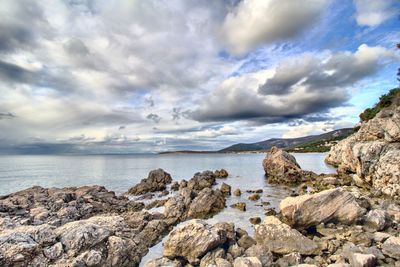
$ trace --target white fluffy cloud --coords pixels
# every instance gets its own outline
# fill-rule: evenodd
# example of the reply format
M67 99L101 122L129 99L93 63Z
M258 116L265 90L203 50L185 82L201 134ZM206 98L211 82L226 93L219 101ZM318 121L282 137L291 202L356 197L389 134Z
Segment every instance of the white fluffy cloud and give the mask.
M247 52L251 49L263 43L270 43L295 37L316 22L322 13L329 0L298 0L294 1L290 0L244 0L239 3L237 7L226 16L223 27L223 33L232 52L241 54Z
M395 0L353 0L356 8L356 20L359 25L364 26L369 26L371 27L376 26L384 22L396 14L398 10L393 6L395 4Z

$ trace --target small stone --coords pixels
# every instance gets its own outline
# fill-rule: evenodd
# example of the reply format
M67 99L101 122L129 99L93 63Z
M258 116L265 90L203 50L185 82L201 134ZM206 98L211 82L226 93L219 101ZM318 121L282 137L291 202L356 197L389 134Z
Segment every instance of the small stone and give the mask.
M252 201L256 201L260 199L260 195L258 194L254 194L248 197L248 199Z
M239 246L245 249L245 250L256 244L256 241L251 237L247 235L243 235L237 242Z
M240 189L236 189L233 194L235 195L233 196L241 196L241 190Z
M259 217L253 217L249 218L250 223L254 225L257 224L261 223L261 218Z
M228 173L225 169L220 169L222 170L216 170L214 173L217 178L224 178L228 177L229 174Z
M220 190L224 195L231 195L231 186L225 183L222 183Z
M246 203L242 202L240 202L238 203L232 204L230 207L243 211L246 211Z

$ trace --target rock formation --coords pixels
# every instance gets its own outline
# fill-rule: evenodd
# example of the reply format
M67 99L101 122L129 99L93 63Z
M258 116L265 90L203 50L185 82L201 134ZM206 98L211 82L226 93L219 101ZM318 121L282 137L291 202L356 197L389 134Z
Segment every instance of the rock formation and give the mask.
M291 184L296 184L306 180L306 176L311 174L302 170L296 160L295 157L284 151L276 147L272 147L270 151L267 154L262 164L266 175L270 183Z
M383 109L372 119L362 123L359 130L333 147L325 159L327 163L338 167L338 172L345 173L354 173L355 179L366 185L381 191L389 196L396 197L400 197L400 99L398 96L393 102L391 106Z
M145 193L165 190L166 189L166 185L171 183L172 179L169 173L166 172L162 169L156 169L158 170L154 170L149 173L147 178L141 180L141 182L128 190L128 193L134 195L141 195Z
M311 226L315 226L321 223L338 222L346 224L352 224L364 214L367 211L359 205L354 197L351 193L347 192L340 188L336 189L326 190L319 193L294 197L288 197L281 201L280 208L283 216L289 224L295 227L306 228Z

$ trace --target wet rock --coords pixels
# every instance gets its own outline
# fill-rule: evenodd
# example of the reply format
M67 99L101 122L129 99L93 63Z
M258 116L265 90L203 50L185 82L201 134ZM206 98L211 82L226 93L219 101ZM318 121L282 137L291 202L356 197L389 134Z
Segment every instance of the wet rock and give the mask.
M257 244L252 246L245 251L245 256L250 257L255 257L259 259L263 267L264 266L268 266L272 265L273 261L273 255L270 251L265 249L263 246Z
M188 215L189 218L205 218L222 210L225 206L225 198L222 193L218 190L213 190L209 188L204 188L193 200L189 206Z
M225 169L220 169L222 170L216 170L214 173L217 178L224 178L228 177L229 174L228 173Z
M172 258L183 257L191 263L195 263L198 262L200 257L204 255L209 251L223 244L226 240L225 233L218 231L211 226L204 222L199 220L192 220L186 224L178 227L170 233L164 244L164 251L163 253L165 257Z
M232 204L230 207L243 211L246 211L246 203L242 202L240 202L238 203Z
M274 183L293 184L301 182L303 179L303 172L300 167L296 161L295 157L286 152L276 147L272 147L268 153L263 161L263 166L264 170L269 182Z
M255 225L256 224L262 223L261 222L261 218L259 217L252 217L250 218L249 219L250 223Z
M372 210L368 212L365 219L365 225L369 228L371 228L378 231L385 229L385 228L388 224L388 217L389 217L387 212L383 210Z
M271 217L266 217L265 221L261 224L255 226L255 230L254 239L260 244L271 251L278 254L288 254L293 252L297 252L303 255L308 255L317 254L319 250L317 243L302 235L301 233L280 221L275 217L269 216Z
M262 267L260 260L255 257L239 257L234 260L233 265L235 267Z
M352 267L374 267L376 264L376 258L374 255L370 254L353 253L350 259L350 263Z
M305 228L323 223L332 222L340 222L346 224L351 224L361 217L366 211L365 209L360 207L355 198L352 194L340 188L322 191L322 192L310 195L304 195L297 197L289 197L280 202L280 207L282 214L291 226Z
M258 194L254 194L248 197L248 199L252 201L256 201L260 199L260 195Z
M174 191L178 191L179 189L179 184L176 180L171 186L171 190Z
M187 187L192 190L196 191L200 191L205 188L210 188L215 184L216 180L215 174L211 171L202 171L204 172L199 172L195 174L194 175L187 183Z
M231 195L231 186L225 183L222 183L220 190L224 195Z
M241 196L241 190L240 189L236 189L233 194L235 196Z
M389 238L382 244L382 250L383 254L384 254L398 260L400 260L400 237L395 237L393 236Z
M259 194L263 193L263 189L258 189L256 190L246 190L247 193L256 194L254 193Z
M141 180L141 182L128 190L128 193L131 194L136 195L140 195L145 193L152 192L161 191L166 189L166 185L171 183L172 179L169 173L166 172L162 169L155 169L157 170L150 171L150 172L147 178Z

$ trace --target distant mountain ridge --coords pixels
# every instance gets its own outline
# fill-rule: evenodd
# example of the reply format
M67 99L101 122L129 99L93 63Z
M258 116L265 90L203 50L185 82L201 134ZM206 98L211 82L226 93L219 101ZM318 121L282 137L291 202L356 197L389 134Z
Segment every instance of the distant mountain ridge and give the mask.
M274 138L254 143L243 143L235 144L226 148L220 150L217 152L223 153L240 152L261 151L268 150L275 146L279 148L284 148L288 150L294 151L305 152L320 152L329 150L331 142L337 141L345 138L354 132L354 128L345 128L339 129L333 131L318 135L314 135L296 138Z

